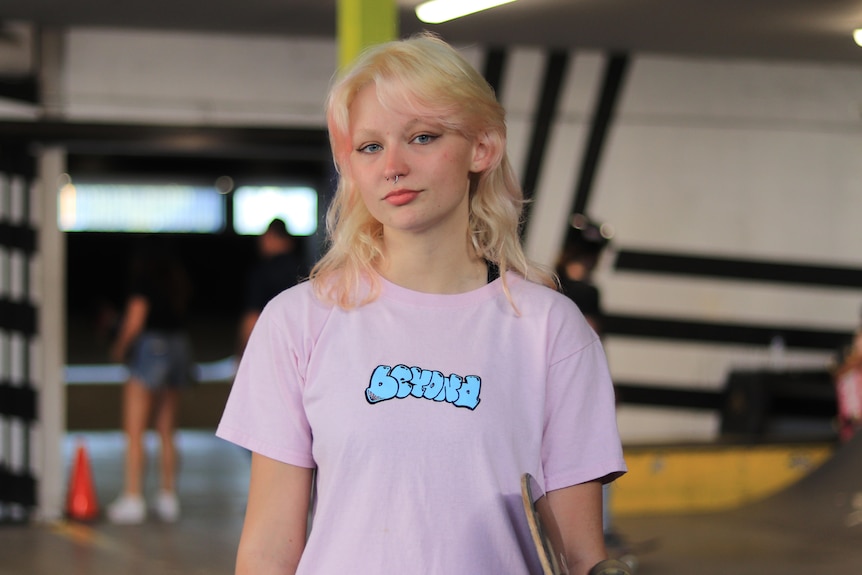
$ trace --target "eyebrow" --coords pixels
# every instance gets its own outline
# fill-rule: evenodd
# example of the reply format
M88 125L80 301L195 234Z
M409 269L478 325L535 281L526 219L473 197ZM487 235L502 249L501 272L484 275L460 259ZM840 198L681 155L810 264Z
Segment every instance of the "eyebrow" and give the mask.
M438 122L422 118L414 118L407 122L404 127L404 131L408 132L414 129L418 125L427 125L428 127L443 131L445 128ZM369 128L360 126L352 134L353 137L375 137L381 130L377 127Z

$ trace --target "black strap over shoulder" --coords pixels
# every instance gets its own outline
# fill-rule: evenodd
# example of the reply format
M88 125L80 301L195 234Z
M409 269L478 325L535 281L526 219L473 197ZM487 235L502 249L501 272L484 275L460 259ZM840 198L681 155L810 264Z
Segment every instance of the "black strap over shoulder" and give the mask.
M500 277L500 273L499 268L496 263L486 260L487 272L487 283L490 283Z

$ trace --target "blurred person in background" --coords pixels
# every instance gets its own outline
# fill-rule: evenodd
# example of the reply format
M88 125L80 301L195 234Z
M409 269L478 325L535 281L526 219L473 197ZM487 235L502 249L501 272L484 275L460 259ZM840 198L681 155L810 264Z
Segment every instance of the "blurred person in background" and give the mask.
M598 335L603 337L601 294L599 289L593 282L593 274L604 250L608 245L613 234L608 226L597 223L582 214L575 214L571 220L571 224L564 248L557 265L556 271L560 281L562 291L574 301Z
M839 438L843 443L851 439L862 425L862 318L860 324L855 332L851 342L841 353L833 371L836 390L836 395L838 411Z
M294 285L308 274L307 263L304 258L299 239L290 233L285 222L277 218L272 220L265 231L258 238L257 244L260 260L250 273L246 285L239 327L237 357L242 355L252 330L265 306L275 295Z
M560 281L561 291L577 305L591 326L600 338L604 338L604 315L600 290L593 281L593 274L599 263L602 255L613 237L613 231L608 225L597 222L582 214L575 214L571 219L565 245L557 264L556 271ZM603 528L606 546L610 549L619 549L625 546L622 536L614 529L611 511L611 484L604 484L603 489Z
M175 433L181 391L195 381L191 347L186 325L191 295L190 280L172 245L165 239L150 236L144 238L131 262L128 295L117 336L110 350L110 359L127 364L130 376L124 386L122 404L122 423L127 442L124 462L125 484L122 493L107 509L108 520L120 524L135 524L143 522L148 514L144 495L144 481L146 465L145 435L151 415L160 440L159 488L151 508L162 521L173 522L180 517L180 506L176 488L178 461Z

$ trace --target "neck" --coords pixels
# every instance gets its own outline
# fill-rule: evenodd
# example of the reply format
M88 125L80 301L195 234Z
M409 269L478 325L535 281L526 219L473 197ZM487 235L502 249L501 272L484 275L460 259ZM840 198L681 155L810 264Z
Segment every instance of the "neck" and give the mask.
M386 279L400 286L420 292L446 294L462 293L476 289L487 283L487 268L483 259L472 253L471 247L464 237L460 242L447 241L407 242L395 241L385 242L386 259L377 271Z

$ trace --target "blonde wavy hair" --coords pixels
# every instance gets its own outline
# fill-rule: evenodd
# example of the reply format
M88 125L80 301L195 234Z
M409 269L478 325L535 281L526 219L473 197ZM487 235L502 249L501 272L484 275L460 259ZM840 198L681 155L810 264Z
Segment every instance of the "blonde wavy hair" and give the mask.
M424 33L407 39L389 42L366 49L349 68L336 76L326 102L326 114L331 148L339 180L336 192L326 216L328 243L326 252L313 268L310 275L315 294L324 301L348 309L373 301L379 294L380 284L375 265L383 260L382 242L383 228L369 213L346 167L352 150L349 113L352 102L362 88L374 83L381 104L413 113L471 140L482 138L492 152L493 158L487 170L471 175L468 240L478 256L498 266L507 296L512 302L505 273L511 270L528 279L556 288L556 279L551 271L527 260L521 244L519 232L525 199L506 152L505 112L487 81L453 48L435 35Z

